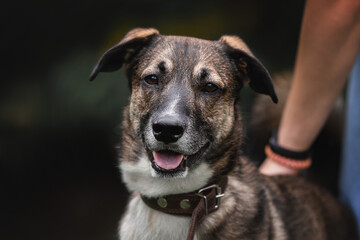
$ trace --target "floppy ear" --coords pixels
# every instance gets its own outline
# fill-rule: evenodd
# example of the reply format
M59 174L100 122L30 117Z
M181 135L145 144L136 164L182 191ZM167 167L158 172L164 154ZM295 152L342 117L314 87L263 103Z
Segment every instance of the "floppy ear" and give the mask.
M222 36L220 41L226 44L228 48L227 51L230 58L234 60L239 70L247 77L247 81L249 81L249 86L256 92L264 94L269 95L274 103L278 103L278 99L273 86L272 79L270 75L266 69L262 64L251 52L248 47L243 41L243 40L235 36Z
M127 33L120 42L109 49L101 56L91 73L90 77L90 81L95 79L99 72L110 72L118 70L122 67L123 63L127 62L137 54L141 49L147 45L154 36L159 34L158 30L150 28L148 29L140 28L136 28Z

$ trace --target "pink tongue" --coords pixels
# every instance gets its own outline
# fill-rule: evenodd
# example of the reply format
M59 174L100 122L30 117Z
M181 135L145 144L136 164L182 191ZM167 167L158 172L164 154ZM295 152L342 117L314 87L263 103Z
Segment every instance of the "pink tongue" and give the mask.
M163 151L165 152L153 152L154 159L156 164L160 167L168 170L177 168L181 163L182 161L183 156L182 154L178 154L174 152L167 152Z

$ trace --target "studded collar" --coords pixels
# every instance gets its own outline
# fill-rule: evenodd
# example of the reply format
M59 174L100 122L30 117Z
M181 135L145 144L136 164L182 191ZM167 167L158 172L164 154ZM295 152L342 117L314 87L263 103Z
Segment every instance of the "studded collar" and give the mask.
M221 199L224 195L225 190L227 186L228 178L227 176L224 176L212 182L208 185L194 192L190 193L171 195L169 195L157 198L149 198L141 195L141 197L145 204L154 209L168 214L186 216L191 216L190 226L188 235L187 240L193 239L196 229L200 224L203 220L206 215L217 210L220 207Z

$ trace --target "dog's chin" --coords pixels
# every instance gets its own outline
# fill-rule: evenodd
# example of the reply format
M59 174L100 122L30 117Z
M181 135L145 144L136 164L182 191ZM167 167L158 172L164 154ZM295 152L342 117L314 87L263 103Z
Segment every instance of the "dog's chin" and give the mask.
M163 150L153 151L148 148L146 148L149 160L151 161L152 173L153 177L170 178L185 178L190 168L191 168L199 164L201 158L208 146L208 144L206 144L201 148L194 154L190 155L186 155L180 152L169 150Z

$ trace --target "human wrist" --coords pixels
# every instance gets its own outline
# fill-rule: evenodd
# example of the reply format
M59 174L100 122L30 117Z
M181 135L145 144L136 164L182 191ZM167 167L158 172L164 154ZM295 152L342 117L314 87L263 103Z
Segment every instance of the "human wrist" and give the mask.
M297 161L302 161L307 159L311 157L311 147L303 147L307 145L282 144L278 139L278 131L274 130L269 140L268 145L270 149L270 151L276 155L280 155L280 157L285 157L283 158L291 159ZM275 157L271 157L272 159L277 158ZM291 147L288 146L293 146Z
M311 148L311 143L306 139L304 135L303 128L294 129L294 127L287 129L285 128L287 127L282 127L277 131L276 136L276 140L279 146L292 151L301 152L306 151Z
M269 138L269 143L265 147L265 151L267 158L263 165L261 166L260 171L261 172L268 175L283 174L296 174L298 171L306 169L310 167L312 161L311 158L311 151L310 149L302 151L296 151L285 148L279 145L277 141L277 131L274 131L270 139Z

